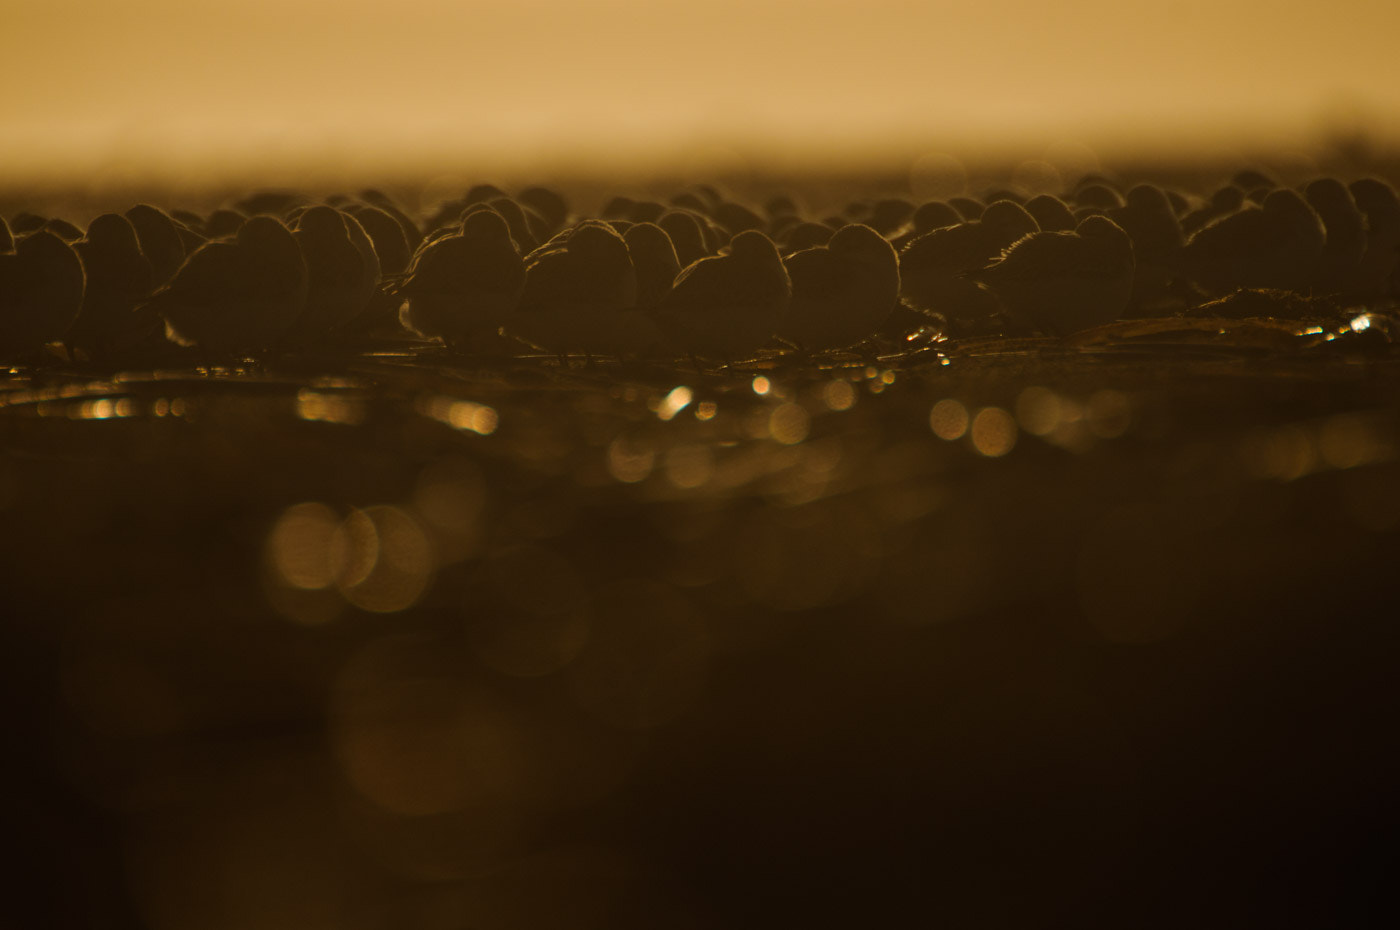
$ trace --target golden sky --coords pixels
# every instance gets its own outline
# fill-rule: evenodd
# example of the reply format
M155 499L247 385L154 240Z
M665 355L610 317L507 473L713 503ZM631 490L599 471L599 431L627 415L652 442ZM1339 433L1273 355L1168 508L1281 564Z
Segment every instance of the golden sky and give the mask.
M665 0L496 0L486 3L439 0L245 0L240 4L179 0L46 4L0 0L0 51L10 85L0 97L0 180L99 172L197 172L304 163L359 169L470 157L493 166L588 166L733 152L790 162L858 157L892 146L917 151L1020 144L1029 154L1063 139L1118 149L1197 140L1228 144L1269 140L1293 145L1328 119L1364 119L1388 137L1400 123L1400 4L1361 0L1159 0L1155 2L985 0L955 5L925 0L713 0L703 5Z

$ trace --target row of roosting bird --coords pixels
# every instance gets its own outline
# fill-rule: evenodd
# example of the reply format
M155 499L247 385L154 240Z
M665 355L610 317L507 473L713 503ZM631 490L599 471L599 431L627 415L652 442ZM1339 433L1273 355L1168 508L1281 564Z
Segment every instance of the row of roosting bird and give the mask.
M782 345L806 352L842 349L935 327L953 335L1041 332L1060 336L1126 317L1169 315L1240 290L1260 289L1375 300L1400 294L1400 199L1387 181L1321 178L1294 190L1247 170L1204 199L1146 183L1123 190L1103 177L1088 177L1063 197L1001 191L918 204L899 198L856 202L829 216L810 218L786 195L749 207L703 184L661 203L615 197L592 220L575 217L561 194L538 186L509 195L485 184L419 218L379 190L317 204L291 193L258 193L206 215L142 205L99 216L84 230L64 220L24 213L0 222L0 361L23 362L61 341L74 359L117 364L190 345L214 357L247 357L406 329L464 352L507 354L535 348L555 354L695 356L730 362Z

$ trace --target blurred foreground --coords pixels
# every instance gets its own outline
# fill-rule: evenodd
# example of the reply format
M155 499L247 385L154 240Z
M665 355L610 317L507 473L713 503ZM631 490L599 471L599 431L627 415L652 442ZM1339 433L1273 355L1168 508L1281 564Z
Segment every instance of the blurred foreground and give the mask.
M466 928L851 926L918 918L976 927L1316 925L1385 905L1378 848L1393 833L1394 577L1400 526L1400 367L1387 343L1242 325L1233 333L1123 333L1095 341L981 340L882 359L762 360L719 372L527 358L479 367L418 342L290 369L138 372L97 380L60 371L12 374L0 404L4 681L12 757L3 777L5 831L23 858L10 874L6 919L20 926Z

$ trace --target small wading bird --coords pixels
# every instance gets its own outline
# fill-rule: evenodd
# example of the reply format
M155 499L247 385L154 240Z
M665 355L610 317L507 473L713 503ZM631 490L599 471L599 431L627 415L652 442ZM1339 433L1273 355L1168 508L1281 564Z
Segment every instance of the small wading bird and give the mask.
M1317 213L1297 192L1286 188L1276 188L1268 193L1261 206L1249 206L1219 219L1202 228L1188 240L1181 253L1182 274L1207 296L1221 296L1241 288L1273 289L1302 291L1308 288L1325 244L1325 232Z
M41 229L15 241L13 253L0 254L0 361L20 360L36 352L48 343L61 339L75 320L82 306L85 287L85 278L82 263L73 248L54 233ZM9 238L7 228L0 238Z
M1314 292L1318 294L1352 293L1358 271L1367 249L1367 231L1365 218L1347 187L1334 178L1320 178L1307 184L1303 192L1308 203L1317 213L1323 224L1325 235L1324 245L1313 270L1312 281Z
M624 235L635 271L637 282L636 308L645 312L655 310L669 294L680 267L672 241L663 229L651 222L639 222L628 229Z
M209 242L190 255L168 284L157 290L145 304L165 320L167 338L181 345L196 346L211 354L236 356L273 349L305 308L308 288L306 265L296 239L278 219L268 216L254 216L244 223L233 239Z
M135 229L127 218L121 214L109 213L97 217L90 224L85 237L74 245L83 265L86 276L86 287L80 313L65 337L72 356L78 350L91 359L109 357L117 344L142 326L134 308L151 293L153 277L150 265L140 249Z
M576 352L587 355L634 354L646 351L656 341L657 333L649 318L636 311L638 288L637 277L625 239L607 222L588 220L559 235L526 257L526 282L519 308L507 324L507 332L544 350L562 356Z
M1041 231L1071 231L1076 227L1077 223L1071 210L1061 199L1051 194L1040 194L1030 199L1023 205L1036 221Z
M1023 238L1005 251L999 260L967 277L990 287L1010 316L1028 321L1044 333L1062 336L1121 318L1132 295L1134 263L1131 239L1117 224L1104 216L1091 216L1082 221L1074 232L1039 232Z
M142 252L150 263L154 285L159 286L169 281L186 257L186 247L174 220L162 210L149 204L137 204L126 211L125 215L135 229Z
M408 299L399 316L404 326L425 338L440 337L451 350L486 353L499 347L498 332L516 311L526 284L525 263L503 217L490 208L467 212L456 232L425 242L414 257L398 293Z
M667 232L673 243L678 261L683 268L698 260L711 254L705 239L700 222L692 213L684 210L672 210L665 213L656 220L657 225Z
M1398 290L1396 276L1400 266L1400 199L1391 185L1384 181L1368 178L1353 182L1349 187L1357 205L1364 215L1367 223L1367 250L1357 270L1353 291L1366 296L1386 296L1395 294Z
M772 339L791 297L791 280L773 242L761 232L750 230L739 233L731 241L725 253L701 259L686 267L676 278L670 295L657 313L658 322L670 343L681 351L697 356L729 362L751 358Z
M1164 190L1149 184L1139 184L1128 190L1123 206L1106 210L1106 215L1121 227L1132 241L1135 261L1133 293L1129 304L1136 316L1157 315L1172 305L1165 298L1169 286L1178 274L1181 253L1185 240L1179 221Z
M313 344L331 332L355 319L368 305L378 286L380 275L380 266L369 237L356 219L330 206L318 205L306 209L297 217L293 236L302 253L307 273L306 307L284 334L283 343L294 346L305 346Z
M780 317L776 333L779 338L809 352L848 348L872 336L884 323L897 304L900 286L898 259L891 245L870 226L851 224L836 232L827 245L799 251L789 256L784 262L791 280L791 300Z
M940 317L957 329L977 331L995 317L1000 308L993 294L977 286L967 275L984 267L1017 240L1039 230L1036 221L1021 205L1003 200L991 203L978 219L934 230L910 242L899 256L899 271L903 301L913 310Z

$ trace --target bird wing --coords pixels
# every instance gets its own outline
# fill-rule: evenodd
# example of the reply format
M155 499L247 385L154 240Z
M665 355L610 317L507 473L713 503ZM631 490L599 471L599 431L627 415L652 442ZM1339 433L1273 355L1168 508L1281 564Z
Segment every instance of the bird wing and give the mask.
M188 303L202 303L212 297L216 298L225 290L236 283L235 279L238 266L239 247L233 241L216 241L207 243L187 257L170 281L153 294L153 299L173 299Z
M900 256L901 267L929 269L940 269L952 274L978 269L994 258L1009 243L999 240L993 231L979 222L969 222L937 229L918 237L906 245Z
M709 307L727 298L733 289L728 272L728 258L723 256L710 256L696 261L681 271L674 281L671 293L666 302L667 306L680 310Z
M1099 251L1077 234L1070 232L1040 232L1022 238L1005 250L999 260L968 277L989 282L1033 279L1059 273L1098 274L1110 272L1107 264L1096 259Z
M843 284L839 260L825 246L797 251L783 261L791 278L793 297L817 299L829 298L838 292Z

